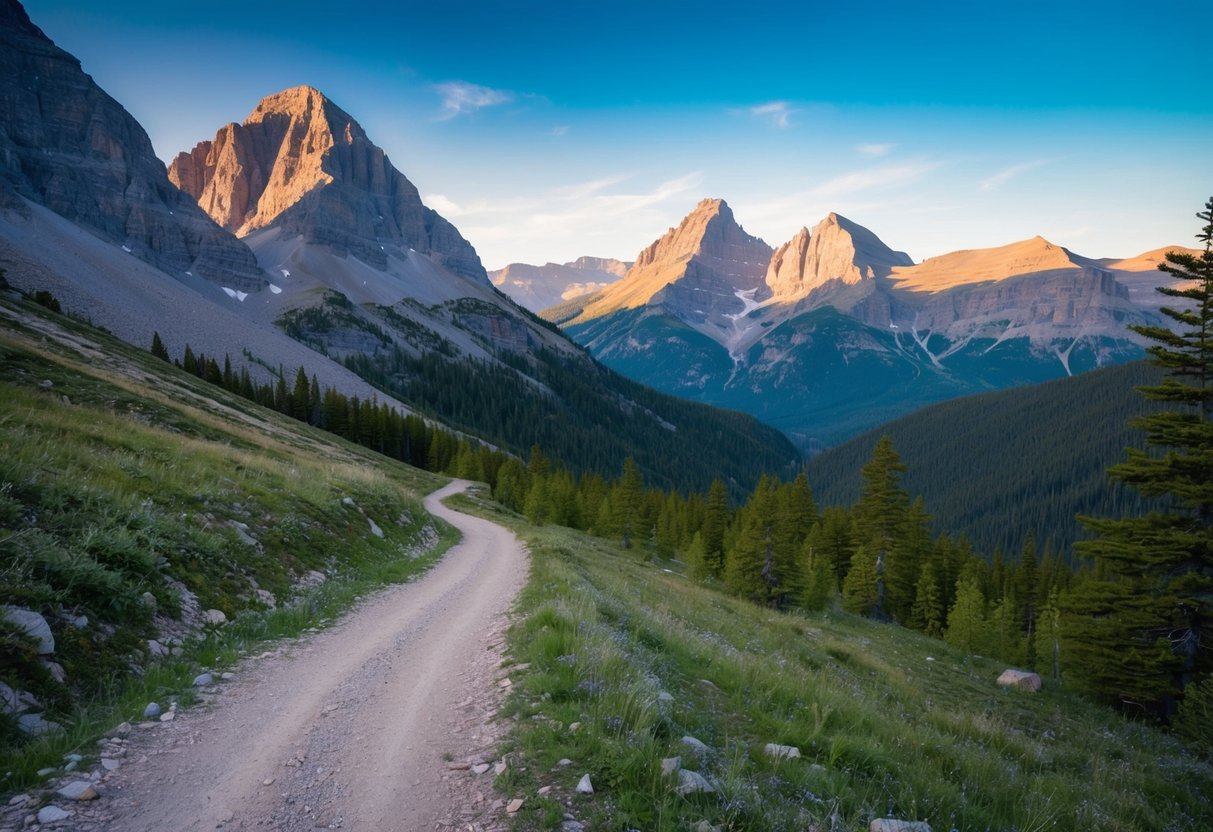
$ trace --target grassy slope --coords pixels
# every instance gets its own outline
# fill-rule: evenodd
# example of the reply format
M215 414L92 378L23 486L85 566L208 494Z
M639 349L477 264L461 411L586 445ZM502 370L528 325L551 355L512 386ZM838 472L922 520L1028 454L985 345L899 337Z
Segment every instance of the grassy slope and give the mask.
M0 628L0 681L35 694L45 706L44 715L68 729L48 739L22 744L11 719L0 716L0 791L26 788L37 768L60 762L63 752L86 747L101 729L139 716L146 701L185 694L198 665L221 665L257 639L292 634L326 620L367 590L420 573L454 535L426 515L418 499L441 480L260 408L73 321L3 296L0 303L18 317L0 313L0 604L37 610L49 621L57 644L52 659L66 670L66 684L59 684L12 628ZM146 640L188 633L192 597L200 610L219 609L235 622L186 647L182 656L152 660ZM305 589L300 579L314 569L328 577L322 588ZM234 523L241 523L256 545L242 539ZM273 593L274 611L258 589ZM376 522L384 536L374 535L368 517Z
M833 611L808 617L759 608L684 579L677 563L655 564L564 528L529 528L499 510L481 507L490 517L518 525L532 552L533 571L511 639L514 658L512 707L519 719L510 741L519 763L498 783L508 797L526 796L521 828L553 828L567 806L592 829L688 829L705 819L723 830L862 829L874 817L928 820L935 830L1031 830L1050 829L1153 830L1208 829L1213 823L1213 768L1160 729L1125 720L1050 683L1036 696L997 687L1001 664L961 654L920 634ZM718 794L681 797L660 772L660 759L674 756L718 782ZM767 742L799 746L804 759L775 761L762 752ZM700 761L680 741L694 735L712 750ZM575 795L574 786L585 772L591 775L594 796ZM543 785L555 787L545 798L536 795ZM575 765L554 768L566 756Z

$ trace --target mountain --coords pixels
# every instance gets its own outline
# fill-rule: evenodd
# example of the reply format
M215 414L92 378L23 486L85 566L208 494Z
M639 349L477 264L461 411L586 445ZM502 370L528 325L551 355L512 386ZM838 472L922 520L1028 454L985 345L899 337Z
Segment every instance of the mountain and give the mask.
M551 326L515 304L491 285L473 248L452 225L422 204L414 188L346 112L310 86L295 88L263 99L243 125L228 125L212 140L175 159L172 176L200 199L219 222L173 184L141 127L35 26L14 0L0 0L0 29L6 48L0 56L0 91L3 107L0 202L0 266L8 283L28 293L49 292L68 315L86 319L145 349L157 332L172 357L181 359L187 346L266 383L303 368L321 384L369 404L374 399L415 413L522 456L537 442L556 461L572 470L617 475L630 454L654 486L702 489L720 476L740 495L765 471L791 469L799 455L781 434L739 413L726 413L659 394L607 370ZM718 456L704 458L702 447L719 447Z
M906 253L892 250L868 229L834 212L772 251L743 233L722 201L702 201L681 225L647 248L623 280L604 291L551 308L543 313L608 365L658 389L716 405L743 410L785 431L803 450L816 451L924 405L962 395L1063 377L1142 356L1140 338L1126 329L1129 323L1156 323L1159 303L1143 287L1171 282L1148 256L1116 261L1085 258L1039 237L998 248L951 253L915 264ZM730 268L710 271L708 280L687 281L700 250L710 250L716 239L752 239Z
M518 304L535 312L602 289L623 277L632 264L614 259L583 256L574 261L562 264L551 263L541 266L522 263L512 263L501 269L488 272L490 281Z
M82 70L79 61L49 40L15 0L0 0L0 173L0 209L29 221L31 202L47 208L104 241L122 247L127 254L174 275L192 274L249 292L267 285L250 250L217 227L191 200L171 185L145 131L125 109L96 85Z
M812 458L806 469L815 497L821 505L854 505L860 490L860 472L881 436L888 435L908 469L901 482L911 495L922 495L936 531L965 536L987 557L999 548L1009 556L1017 556L1030 533L1042 547L1047 543L1064 554L1083 533L1075 515L1135 516L1150 508L1136 491L1108 483L1106 467L1123 461L1126 447L1144 448L1144 434L1131 428L1128 422L1157 408L1134 390L1137 386L1159 383L1160 371L1145 362L1136 361L1031 386L965 397L929 406L876 428Z
M220 129L213 140L200 142L191 152L178 154L169 167L169 178L190 196L220 225L257 247L299 236L384 271L390 257L404 259L417 252L454 274L487 283L487 277L473 248L447 220L423 205L416 187L393 166L383 150L373 144L356 121L312 86L300 86L264 98L242 124L231 123Z

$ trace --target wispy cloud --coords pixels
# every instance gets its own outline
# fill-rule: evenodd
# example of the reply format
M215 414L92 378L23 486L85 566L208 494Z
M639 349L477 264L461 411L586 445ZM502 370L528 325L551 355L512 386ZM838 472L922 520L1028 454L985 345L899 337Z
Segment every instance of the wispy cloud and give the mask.
M552 128L550 132L554 137L561 137L567 134L570 129L570 125L559 125Z
M887 155L896 145L892 143L865 143L855 147L856 152L862 155L875 158Z
M773 101L751 107L747 111L753 117L767 121L773 126L780 129L784 129L790 126L790 116L796 112L787 101Z
M836 198L848 196L857 192L875 189L898 187L918 181L931 171L939 167L939 162L926 160L894 165L884 165L837 175L812 188L810 192L813 196Z
M633 174L621 174L550 188L539 193L495 199L482 199L459 203L441 194L424 195L423 202L449 217L460 217L460 230L475 244L488 265L503 265L518 255L510 253L540 245L547 253L544 257L570 259L587 253L630 258L660 230L678 219L695 204L691 198L703 180L702 172L695 171L662 181L650 188L634 192L620 186L633 178ZM581 250L597 241L602 240L604 251ZM617 250L620 239L630 239L624 251ZM578 250L562 251L562 246L578 245Z
M980 181L979 186L980 191L991 191L996 190L1012 179L1047 164L1049 160L1035 160L1010 166Z
M509 103L515 99L515 95L511 91L494 89L464 81L449 81L433 85L433 89L439 94L442 100L442 112L439 120L448 120L463 114L475 112L484 108Z

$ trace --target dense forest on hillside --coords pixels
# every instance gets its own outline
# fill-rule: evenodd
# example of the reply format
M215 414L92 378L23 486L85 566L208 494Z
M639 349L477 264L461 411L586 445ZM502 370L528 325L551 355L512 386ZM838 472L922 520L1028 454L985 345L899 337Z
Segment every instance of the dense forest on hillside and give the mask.
M1049 545L1064 554L1083 533L1075 513L1111 516L1140 514L1144 506L1139 493L1108 481L1105 469L1123 458L1125 447L1143 447L1143 434L1127 426L1129 421L1158 407L1133 391L1139 385L1156 383L1161 372L1145 362L1133 362L1035 386L968 397L931 406L858 437L811 460L807 469L814 496L825 506L852 505L859 496L861 468L882 435L889 435L908 468L902 482L909 493L922 496L933 517L932 530L966 536L980 553L1018 553L1031 534L1041 546Z
M784 435L749 416L671 397L629 380L586 359L575 361L541 348L529 357L502 352L500 365L467 360L453 361L431 351L416 359L398 348L388 354L347 356L345 364L364 379L457 430L484 438L511 452L524 453L536 443L556 462L574 471L615 476L630 455L651 485L668 490L705 491L713 480L722 479L736 499L747 493L764 473L791 474L800 456Z

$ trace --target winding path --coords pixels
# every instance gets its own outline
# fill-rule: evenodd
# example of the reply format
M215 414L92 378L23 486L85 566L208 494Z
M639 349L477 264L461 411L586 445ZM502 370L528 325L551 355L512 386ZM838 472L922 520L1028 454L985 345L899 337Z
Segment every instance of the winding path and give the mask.
M391 588L360 605L335 626L256 662L247 662L209 705L183 712L173 722L134 734L125 764L101 785L101 800L70 807L79 811L69 826L126 832L243 829L307 830L337 828L367 832L434 829L437 822L459 817L452 777L472 778L471 772L452 772L446 762L491 753L493 738L487 721L496 699L499 653L506 613L526 577L527 559L520 542L504 527L447 509L440 501L468 486L456 481L426 498L426 510L458 527L464 537L435 567L414 582ZM488 794L490 773L477 788Z

